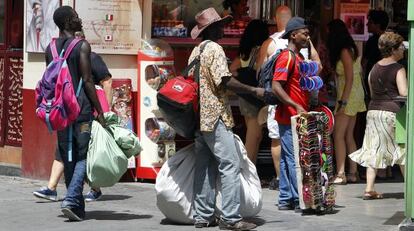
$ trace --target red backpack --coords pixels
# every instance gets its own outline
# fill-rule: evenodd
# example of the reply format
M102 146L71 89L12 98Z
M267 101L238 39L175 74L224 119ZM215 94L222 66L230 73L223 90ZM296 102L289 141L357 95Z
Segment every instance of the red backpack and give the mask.
M157 95L157 103L161 113L166 122L181 136L190 139L194 138L195 133L198 127L199 120L199 116L198 112L199 108L199 87L200 57L205 47L210 42L208 41L200 46L200 54L184 69L182 76L178 76L167 81L164 86L160 89ZM194 67L193 76L189 76L188 73Z

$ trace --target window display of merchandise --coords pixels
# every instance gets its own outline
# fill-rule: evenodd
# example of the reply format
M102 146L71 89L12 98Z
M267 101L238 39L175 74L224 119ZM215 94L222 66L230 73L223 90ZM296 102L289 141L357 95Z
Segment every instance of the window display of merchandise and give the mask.
M160 39L151 39L147 40L142 40L142 42L140 52L141 52L148 56L155 58L161 58L172 57L174 56L173 51L170 45L166 42Z
M244 31L248 24L250 20L248 19L244 20L241 20L233 21L225 26L224 31L224 35L227 36L241 36L244 32Z
M113 98L112 111L114 111L119 117L121 121L121 126L130 129L131 131L133 130L132 113L133 115L132 108L131 84L130 83L128 84L122 84L118 86L113 86Z
M168 158L175 154L175 143L174 141L176 133L173 128L172 128L161 118L157 118L148 118L145 122L145 131L146 135L150 140L158 145L157 151L159 158L163 159L166 157Z
M183 19L186 7L182 5L182 1L153 1L152 18L152 36L163 37L187 37L188 33L188 29L184 25L184 21Z
M145 68L145 79L148 84L151 88L155 90L159 90L168 80L173 78L175 77L174 72L174 71L171 65L150 65Z
M295 116L296 125L292 124L292 128L297 133L297 144L295 148L295 158L298 163L297 176L298 188L300 199L300 203L303 213L314 213L319 214L332 212L335 204L335 191L332 182L334 178L333 161L333 147L331 139L331 135L333 124L331 114L328 115L324 112L310 112Z
M182 20L177 21L169 20L155 20L153 23L152 32L152 36L163 37L187 37L188 31L186 27L184 27L183 22Z
M145 126L146 134L153 142L168 141L174 140L176 132L164 121L160 118L148 118L145 122Z
M159 89L170 79L175 77L174 60L173 52L168 43L160 39L151 39L142 41L141 49L138 54L139 77L140 79L139 90L139 100L140 104L138 113L140 134L143 148L140 158L137 171L138 178L149 179L155 178L153 169L161 167L164 162L175 153L175 138L176 132L166 123L161 114L157 105L157 100L156 96ZM150 170L150 175L143 173Z
M152 7L152 36L157 37L188 37L193 26L196 25L195 20L195 15L202 10L208 7L214 7L221 16L223 16L229 13L224 11L223 6L223 0L205 0L201 1L191 0L153 0ZM248 15L244 18L240 20L236 20L226 26L224 30L225 37L240 37L243 33L249 21L253 18L259 18L260 10L260 0L249 0L247 3L249 8Z

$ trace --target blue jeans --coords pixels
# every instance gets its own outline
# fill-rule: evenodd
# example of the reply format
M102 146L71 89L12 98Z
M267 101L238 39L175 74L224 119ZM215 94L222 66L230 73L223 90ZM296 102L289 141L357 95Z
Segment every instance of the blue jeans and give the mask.
M231 224L235 223L241 220L240 210L240 158L237 151L233 133L230 129L226 128L225 124L219 118L212 132L202 132L197 137L195 141L196 153L195 173L194 184L194 220L201 222L213 222L215 211L215 203L216 195L215 190L217 173L221 179L222 211L221 219L225 222Z
M294 155L292 134L291 125L283 125L279 124L279 129L281 144L280 174L279 181L279 199L278 206L294 206L299 204L299 199L298 194L296 174L295 165L295 159Z
M65 182L67 189L67 193L61 206L84 211L85 205L83 195L83 187L86 174L86 159L91 133L91 122L83 122L79 123L73 123L72 154L73 158L71 162L68 161L68 128L58 132L58 146L64 165L64 170Z

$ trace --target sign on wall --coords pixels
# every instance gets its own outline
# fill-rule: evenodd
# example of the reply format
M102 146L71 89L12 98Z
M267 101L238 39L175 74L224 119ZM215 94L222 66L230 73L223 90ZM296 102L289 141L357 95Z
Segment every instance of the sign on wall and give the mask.
M59 30L55 24L53 20L53 14L56 9L60 6L60 0L26 0L26 52L44 52L53 37L57 37L59 34Z
M137 54L140 45L142 22L142 11L138 0L114 0L110 1L106 0L84 0L80 1L75 1L75 9L79 15L83 23L84 33L94 52L104 54Z
M367 21L367 14L370 8L370 0L341 0L341 4L340 17L345 23L348 29L354 40L361 41L366 41L369 36L367 26L366 27Z

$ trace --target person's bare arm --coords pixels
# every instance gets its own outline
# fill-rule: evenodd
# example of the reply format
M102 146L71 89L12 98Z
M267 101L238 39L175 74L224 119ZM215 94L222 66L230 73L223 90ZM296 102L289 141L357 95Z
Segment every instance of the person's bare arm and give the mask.
M91 49L90 45L87 41L83 41L80 51L80 64L79 62L81 74L84 85L84 88L86 95L89 99L92 105L96 110L98 114L97 120L101 123L104 127L105 123L102 109L96 94L95 87L92 76L91 71L91 62L90 57Z
M310 59L313 61L317 62L319 67L318 73L316 74L318 74L322 71L323 67L318 53L313 44L311 40L309 40L311 53Z
M371 99L373 96L372 97L373 93L371 82L371 73L369 73L368 78L368 85L370 92L371 96L370 94Z
M263 43L260 48L256 62L256 70L259 70L260 68L263 64L268 58L270 56L274 53L275 48L273 40L270 38L263 42Z
M238 76L237 69L241 67L241 61L239 57L236 57L231 64L229 68L229 69L233 76Z
M407 96L408 94L408 88L407 81L406 72L405 68L401 68L397 73L396 80L398 91L400 96Z
M352 57L351 52L349 49L344 49L341 51L341 55L340 62L342 62L344 67L345 80L345 84L343 92L342 91L341 101L346 102L347 102L350 96L352 89L354 76L353 69L353 63L354 61ZM341 107L338 111L339 113L344 111L344 107Z
M110 109L112 105L112 99L113 95L112 90L112 79L109 75L108 77L104 79L101 81L100 82L101 85L104 90L106 96Z
M264 93L264 89L262 88L253 87L242 83L240 82L236 79L229 76L224 76L226 77L222 77L222 82L220 86L220 87L224 87L224 88L232 91L236 93L240 93L242 94L244 93L251 94L259 98L262 98Z

